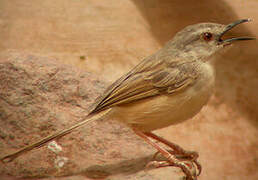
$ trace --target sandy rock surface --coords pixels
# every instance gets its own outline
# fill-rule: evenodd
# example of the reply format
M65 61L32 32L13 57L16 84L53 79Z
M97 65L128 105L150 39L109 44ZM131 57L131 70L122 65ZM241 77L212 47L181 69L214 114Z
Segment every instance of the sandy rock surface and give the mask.
M67 66L54 63L51 59L44 57L13 52L8 52L0 55L0 88L1 92L0 97L0 156L16 150L58 130L62 129L81 120L86 115L91 103L103 90L106 84L91 74L79 71L78 69ZM4 178L25 177L68 176L74 179L97 179L101 178L118 179L163 179L158 175L165 171L170 176L174 178L179 179L182 174L178 168L161 169L148 172L144 171L146 163L152 158L152 155L155 151L132 133L130 129L110 120L100 120L78 130L64 137L49 143L41 148L37 149L25 154L10 163L4 164L0 163L0 173ZM55 179L67 179L61 177Z

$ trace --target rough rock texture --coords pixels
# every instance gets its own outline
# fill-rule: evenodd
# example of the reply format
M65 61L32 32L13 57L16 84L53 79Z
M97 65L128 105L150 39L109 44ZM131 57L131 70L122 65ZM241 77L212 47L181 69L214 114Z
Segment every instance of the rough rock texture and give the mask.
M81 72L74 68L53 63L52 60L45 57L23 54L14 52L0 54L0 153L0 157L7 153L11 152L54 132L62 129L81 120L87 113L89 106L104 88L105 84L97 78L90 74L85 72ZM173 168L156 170L147 172L143 171L147 162L151 159L152 155L155 151L144 143L132 133L130 129L110 120L99 120L68 135L43 147L25 154L13 162L6 164L0 163L0 174L18 177L70 176L75 174L77 179L94 179L99 178L120 179L163 179L158 175L165 171L172 178L179 179L182 174L179 169Z
M182 2L182 0L111 0L107 1L99 0L57 0L53 2L53 0L0 0L0 51L11 49L36 53L41 56L54 57L50 60L77 66L88 71L93 71L110 81L114 80L124 73L143 58L155 52L179 30L187 25L199 22L209 22L228 23L241 18L253 18L253 22L242 25L233 30L229 36L248 35L257 36L258 22L258 0L252 0L208 0L189 0ZM258 55L258 41L237 43L216 63L217 73L217 81L216 92L207 106L193 119L179 125L160 130L158 133L166 138L179 144L189 150L197 150L200 154L200 160L203 166L203 172L199 179L204 180L241 180L245 179L252 180L258 179L258 153L257 149L258 145L257 137L258 133L258 63L257 59ZM164 169L160 175L161 178L168 177L170 170ZM69 176L69 180L82 179L81 175L76 176ZM32 137L37 139L36 131ZM162 170L155 170L150 172L160 172ZM62 137L59 141L64 141Z

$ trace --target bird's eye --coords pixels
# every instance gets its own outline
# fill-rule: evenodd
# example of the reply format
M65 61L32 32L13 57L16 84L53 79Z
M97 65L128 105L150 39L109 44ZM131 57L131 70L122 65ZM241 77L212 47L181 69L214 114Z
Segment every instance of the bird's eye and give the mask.
M213 34L209 32L206 32L202 34L203 38L205 41L209 41L212 40L213 36Z

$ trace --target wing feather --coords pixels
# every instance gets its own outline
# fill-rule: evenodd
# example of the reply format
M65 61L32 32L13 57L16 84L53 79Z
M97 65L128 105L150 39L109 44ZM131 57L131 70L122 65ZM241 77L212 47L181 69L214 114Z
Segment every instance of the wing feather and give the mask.
M194 83L194 79L198 76L196 72L193 68L189 70L189 66L188 62L183 62L179 60L173 62L173 67L165 61L158 61L153 58L151 59L147 59L142 62L131 71L122 77L112 84L96 102L95 107L91 113L91 114L109 108L113 106L120 105L128 103L150 97L155 96L166 93L173 93L183 89Z

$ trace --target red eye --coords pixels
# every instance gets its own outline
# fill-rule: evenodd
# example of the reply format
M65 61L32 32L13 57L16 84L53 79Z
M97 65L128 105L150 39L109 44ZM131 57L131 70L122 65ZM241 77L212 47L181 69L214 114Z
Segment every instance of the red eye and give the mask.
M204 32L206 33L202 33L204 34L202 35L204 40L207 41L208 41L212 40L213 36L213 34L209 32Z

